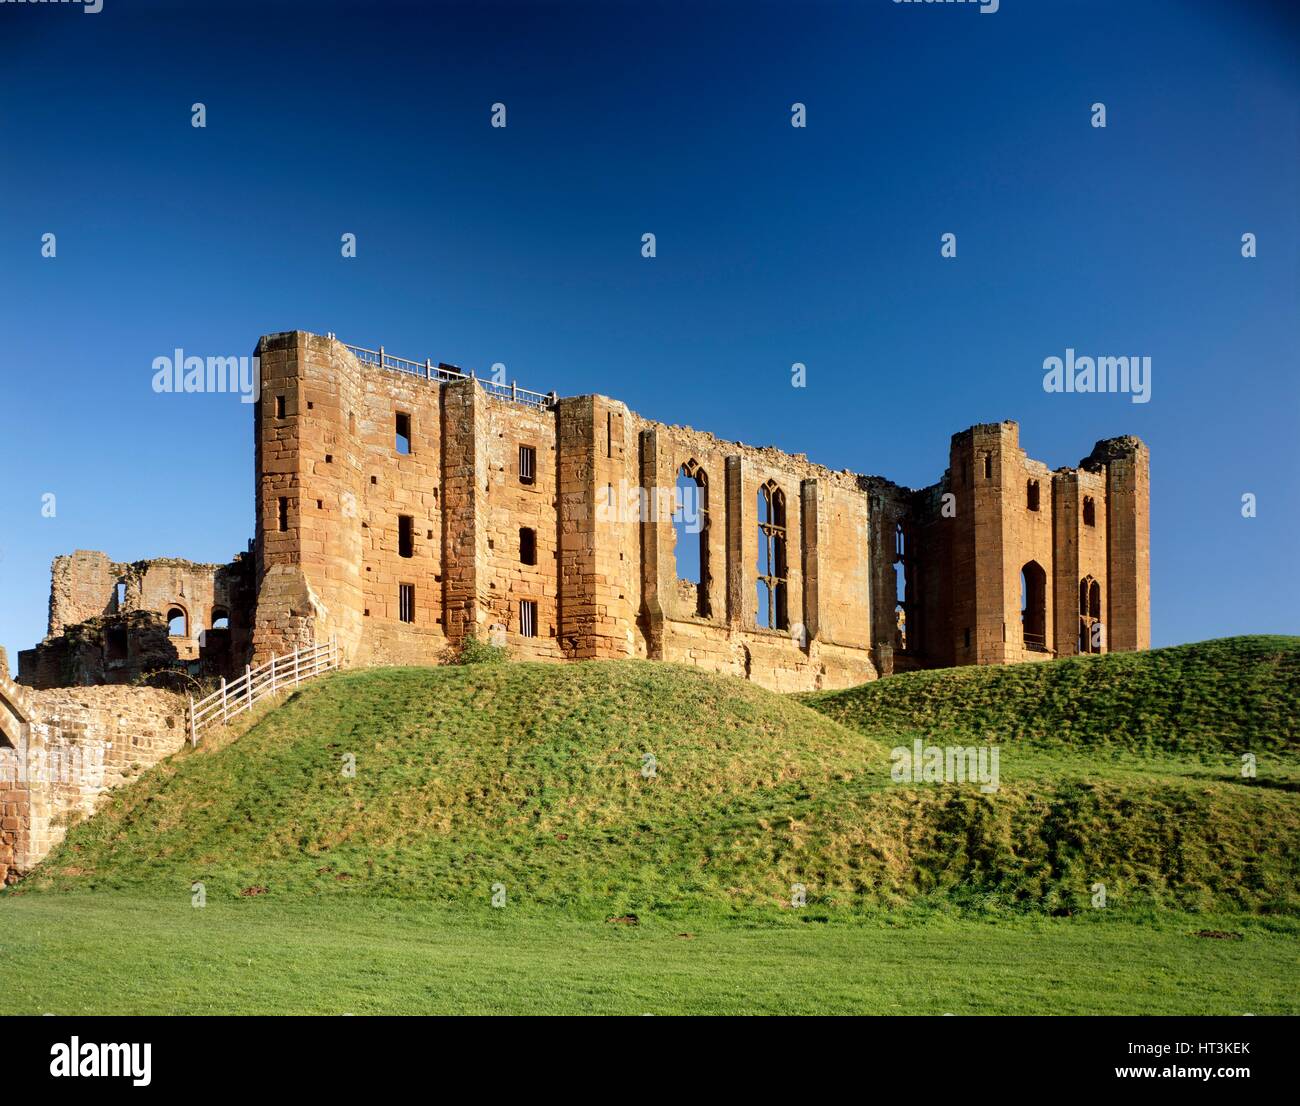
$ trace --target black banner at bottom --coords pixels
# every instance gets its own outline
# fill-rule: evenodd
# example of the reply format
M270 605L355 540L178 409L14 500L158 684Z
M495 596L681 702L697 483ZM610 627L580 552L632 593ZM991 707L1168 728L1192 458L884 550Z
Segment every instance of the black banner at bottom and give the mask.
M497 1092L515 1082L534 1090L542 1072L549 1081L561 1065L570 1088L586 1075L608 1087L607 1069L665 1073L675 1032L642 1025L633 1037L621 1026L603 1043L600 1030L585 1029L580 1043L567 1044L552 1034L498 1026L485 1038L482 1024L467 1025L472 1053L461 1050L451 1019L440 1018L436 1029L419 1018L44 1018L6 1018L0 1026L5 1062L1 1085L6 1092L61 1083L88 1092L107 1084L140 1091L229 1085L274 1089L339 1091L376 1087L376 1080L441 1080L453 1071L467 1078L487 1074ZM846 1050L841 1069L914 1079L926 1089L988 1085L1059 1088L1063 1079L1082 1088L1124 1084L1178 1088L1180 1095L1199 1085L1216 1095L1289 1086L1295 1063L1295 1022L1284 1018L996 1018L872 1018L861 1043ZM794 1078L806 1064L809 1079L820 1080L828 1059L824 1049L800 1059L801 1028L788 1022L778 1027L755 1022L746 1027L746 1053L770 1034L778 1065L738 1070L734 1045L720 1047L712 1063L696 1053L686 1064L693 1093L712 1084L734 1091L738 1085Z

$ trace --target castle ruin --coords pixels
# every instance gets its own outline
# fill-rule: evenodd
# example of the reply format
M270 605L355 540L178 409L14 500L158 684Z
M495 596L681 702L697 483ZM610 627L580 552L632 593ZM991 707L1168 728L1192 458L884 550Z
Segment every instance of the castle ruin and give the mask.
M1051 469L1021 451L1015 422L977 425L952 436L947 471L930 487L912 491L879 477L831 471L798 455L722 441L707 433L646 420L603 395L561 398L297 331L260 339L260 398L255 404L256 538L228 564L202 564L171 558L119 564L100 552L78 551L54 560L47 637L20 655L16 684L0 649L0 882L13 882L37 863L105 792L179 749L186 739L186 703L175 691L332 637L348 665L434 664L470 635L504 644L521 659L647 658L687 663L786 691L847 686L906 669L1009 662L1149 647L1149 457L1133 436L1100 441L1076 468ZM155 677L176 676L170 691L134 686Z
M225 566L166 560L119 564L84 551L55 561L48 637L19 656L19 682L33 687L130 682L152 666L176 665L219 676L333 635L351 665L432 664L469 634L503 642L520 659L648 658L688 663L787 691L847 686L906 669L1002 663L1149 646L1149 454L1134 436L1100 441L1077 467L1052 469L1020 450L1016 422L977 425L952 436L947 469L935 485L912 491L882 478L826 469L796 455L719 440L707 433L646 420L610 397L542 395L430 362L411 362L295 330L259 341L260 399L255 405L256 533L249 551Z

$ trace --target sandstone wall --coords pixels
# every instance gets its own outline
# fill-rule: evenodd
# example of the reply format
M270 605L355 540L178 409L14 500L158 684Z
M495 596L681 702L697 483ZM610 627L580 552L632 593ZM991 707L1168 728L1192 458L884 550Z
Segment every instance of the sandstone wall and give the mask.
M195 563L177 558L163 558L133 562L113 562L103 552L81 550L54 558L51 574L49 633L35 648L19 652L19 682L38 688L130 682L158 669L178 668L196 675L231 675L245 664L249 648L254 599L251 557L245 554L224 565ZM175 633L169 632L168 616L179 612ZM227 622L221 629L213 629L219 618Z
M982 424L953 436L947 470L932 487L913 492L881 478L828 470L800 455L724 441L706 433L642 419L616 400L597 395L558 399L541 408L523 405L442 366L409 373L363 362L334 339L294 332L262 338L262 396L256 410L258 460L257 551L259 594L254 643L257 662L333 633L351 664L435 663L468 633L503 636L515 656L536 659L639 656L683 661L786 689L844 685L911 668L1045 658L1078 648L1080 580L1098 581L1113 647L1134 648L1149 640L1146 454L1135 438L1100 444L1080 468L1052 470L1020 450L1016 423ZM784 504L784 563L767 573L782 580L781 612L772 625L760 608L763 489ZM673 521L678 475L684 471L701 488L703 536L687 536L701 552L699 579L684 580ZM1028 637L1022 612L1022 571L1041 572L1042 585ZM522 608L536 604L536 633L523 634ZM531 481L520 471L522 447L535 459ZM409 432L409 451L394 441L399 421Z
M31 691L19 687L0 675L0 880L9 884L36 865L61 841L69 826L93 813L102 795L131 780L185 743L184 702L178 695L152 689L108 686Z

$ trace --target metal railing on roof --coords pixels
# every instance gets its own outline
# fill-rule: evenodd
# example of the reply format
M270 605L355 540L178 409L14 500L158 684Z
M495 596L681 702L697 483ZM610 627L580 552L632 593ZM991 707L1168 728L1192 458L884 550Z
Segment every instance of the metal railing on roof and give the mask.
M554 392L545 394L520 387L513 381L506 383L489 378L480 378L472 372L467 373L454 366L443 364L436 365L428 358L423 363L388 354L382 345L376 350L343 343L361 363L424 378L429 381L448 382L474 379L492 396L542 410L552 408L558 398Z

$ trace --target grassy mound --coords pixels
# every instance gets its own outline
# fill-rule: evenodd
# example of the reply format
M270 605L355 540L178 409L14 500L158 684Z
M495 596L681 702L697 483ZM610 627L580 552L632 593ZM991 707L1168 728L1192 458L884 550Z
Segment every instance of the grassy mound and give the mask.
M1052 728L1027 716L1027 702L1054 703L1081 671L1097 691L1078 695L1075 732L1101 740L1100 707L1135 686L1160 688L1151 716L1203 735L1209 708L1246 726L1226 680L1216 696L1174 695L1167 677L1174 659L1253 653L1270 672L1285 671L1289 660L1254 640L1125 657L900 677L812 701L877 729L876 736L854 731L794 700L731 678L649 661L374 670L334 675L305 688L240 734L176 756L110 799L16 890L111 888L177 894L202 881L209 897L369 895L485 906L501 887L511 905L561 907L586 915L788 909L794 884L803 884L814 911L857 912L918 901L992 910L1068 913L1088 907L1094 883L1105 883L1110 903L1279 912L1293 910L1300 842L1300 803L1292 790L1223 773L1205 778L1109 771L1082 760L1083 772L1013 775L990 795L974 786L892 782L886 715L914 726L933 711L938 684L967 689L986 719L1016 719L1018 736L1045 737ZM1239 685L1274 706L1292 690L1238 667Z
M1120 653L996 667L967 667L903 674L847 690L806 695L803 702L863 733L897 734L917 731L972 742L1024 742L1054 747L1190 754L1295 753L1300 742L1300 637L1253 636L1217 640L1139 653Z

